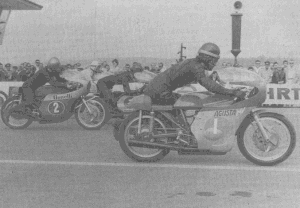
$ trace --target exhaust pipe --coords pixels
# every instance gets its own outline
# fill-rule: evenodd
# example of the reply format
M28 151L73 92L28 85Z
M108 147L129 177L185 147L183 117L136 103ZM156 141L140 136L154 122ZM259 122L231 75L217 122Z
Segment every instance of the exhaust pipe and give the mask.
M178 151L178 154L181 155L224 155L227 153L225 152L217 152L209 150L205 150L196 148L189 148L176 145L171 145L154 143L141 141L132 141L128 142L129 147L130 146L146 148L153 149L168 149Z
M179 150L197 150L197 148L187 148L180 146L176 145L154 143L141 141L129 141L128 144L129 146L140 147L152 149L162 149Z

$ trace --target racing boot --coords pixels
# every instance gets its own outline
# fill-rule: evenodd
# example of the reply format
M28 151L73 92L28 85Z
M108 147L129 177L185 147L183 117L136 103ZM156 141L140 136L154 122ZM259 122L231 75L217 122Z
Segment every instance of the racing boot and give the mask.
M112 99L111 98L108 102L110 112L112 116L112 118L122 118L120 119L124 118L124 116L123 112L119 110L115 102L114 103Z
M25 112L26 116L31 117L29 118L37 119L41 117L41 115L35 104L30 104L32 105L26 105L25 108Z

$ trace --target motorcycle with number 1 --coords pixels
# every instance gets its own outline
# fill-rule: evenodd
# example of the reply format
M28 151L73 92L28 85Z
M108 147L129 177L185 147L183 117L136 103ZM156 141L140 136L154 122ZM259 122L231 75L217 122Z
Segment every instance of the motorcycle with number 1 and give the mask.
M126 155L136 161L143 162L154 162L162 159L172 150L177 151L179 155L223 155L230 151L236 142L241 153L250 161L258 165L267 166L275 165L286 160L292 153L296 144L296 134L293 125L283 115L260 108L266 99L266 85L260 76L255 73L246 70L234 68L223 69L218 72L224 81L222 74L229 76L228 82L233 88L237 88L244 91L246 96L242 99L214 94L209 92L193 92L184 94L171 106L164 106L152 105L150 97L143 95L132 97L121 110L132 113L118 126L118 132L114 135L119 142L120 146Z

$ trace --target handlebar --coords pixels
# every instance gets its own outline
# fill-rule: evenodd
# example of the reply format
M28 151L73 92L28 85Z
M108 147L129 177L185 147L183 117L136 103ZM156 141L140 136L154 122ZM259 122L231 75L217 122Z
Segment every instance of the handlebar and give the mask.
M240 101L249 99L251 96L252 95L256 94L255 90L256 88L257 87L252 87L245 86L241 87L237 87L233 89L236 90L241 91L245 93L245 96L243 98L239 97L235 97L234 100L235 102L239 102Z

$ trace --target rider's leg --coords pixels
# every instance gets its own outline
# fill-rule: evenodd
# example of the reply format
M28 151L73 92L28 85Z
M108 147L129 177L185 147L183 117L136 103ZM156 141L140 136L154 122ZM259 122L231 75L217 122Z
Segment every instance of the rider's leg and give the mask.
M24 106L31 106L34 101L34 92L31 88L27 87L23 87L22 89L22 93L23 101Z
M103 98L105 101L109 106L110 111L114 113L120 113L117 107L117 105L115 101L114 103L113 97L111 91L112 87L113 89L114 84L112 79L114 78L110 76L103 78L98 81L97 83L97 87L98 91L102 94Z
M102 79L97 82L97 86L98 92L102 95L104 100L107 102L109 102L110 98L111 100L112 95L105 82Z
M38 113L37 106L35 104L34 99L35 97L34 90L29 87L23 87L22 90L23 102L23 106L21 106L25 108L25 113L28 114L34 114L35 117Z

